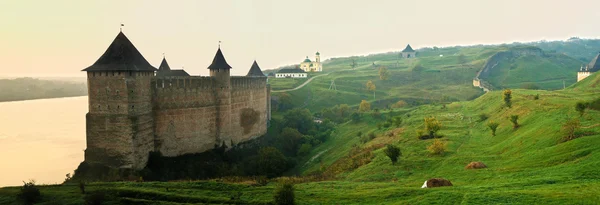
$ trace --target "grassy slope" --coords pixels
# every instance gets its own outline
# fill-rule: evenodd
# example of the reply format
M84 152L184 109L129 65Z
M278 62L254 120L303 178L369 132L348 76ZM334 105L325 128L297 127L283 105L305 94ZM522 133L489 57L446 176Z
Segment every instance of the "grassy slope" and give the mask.
M600 123L600 112L591 110L582 117L578 117L573 105L577 101L597 98L600 87L595 85L600 79L600 75L596 74L568 89L559 91L514 90L513 108L503 108L500 92L490 92L472 101L452 103L445 110L438 106L429 105L383 114L388 116L401 115L405 118L399 135L393 137L381 136L366 144L361 144L355 134L359 131L365 133L375 130L374 126L378 121L369 116L360 124L347 123L338 127L330 140L313 150L311 155L321 154L316 159L302 164L300 171L312 171L321 166L320 162L327 166L347 154L353 146L368 146L379 143L394 143L401 148L403 155L398 164L394 165L385 157L382 149L374 151L373 161L350 172L340 174L337 181L303 183L295 185L298 204L520 204L594 204L600 200L600 176L596 173L600 163ZM109 189L118 194L123 202L175 204L192 203L230 203L263 204L271 200L274 183L261 187L254 187L241 184L229 184L210 182L132 183L100 183L88 185L88 190ZM432 140L417 140L414 131L421 128L423 116L436 116L444 125L440 132L448 144L448 152L443 156L431 156L425 149ZM63 204L81 204L82 197L75 185L42 187L42 193L47 200L58 201ZM585 131L596 133L563 143L558 143L561 136L559 130L562 123L569 117L579 118ZM419 189L424 180L433 177L442 177L453 181L454 187ZM501 123L496 136L492 137L484 122L477 122L477 114L489 113L490 119ZM18 188L2 188L0 192L0 204L12 204ZM462 167L471 161L483 161L490 168L478 170L466 170ZM519 114L521 127L514 131L506 117L513 114ZM231 201L230 197L238 192L244 193L239 201ZM540 100L532 100L531 95L540 94Z
M472 47L452 47L436 49L421 49L417 59L398 59L399 54L394 52L356 57L335 58L324 62L325 72L334 72L329 75L316 79L302 89L290 92L295 99L296 106L309 108L313 112L339 104L348 104L352 106L357 106L361 100L376 102L375 107L382 108L399 100L403 100L415 105L431 102L436 102L445 97L453 101L462 101L472 99L482 94L482 90L472 87L472 79L483 66L489 57L500 51L506 51L510 47L502 46L476 46ZM572 84L576 81L576 72L582 62L562 54L549 53L544 56L524 56L514 59L504 61L491 71L488 81L498 87L518 88L528 84L534 85L540 88L549 90L562 89L564 79L566 87ZM390 72L389 80L379 81L378 66L386 66ZM369 79L373 81L377 87L375 95L365 89L365 84ZM421 72L413 72L409 69L418 63L426 69ZM348 70L354 58L358 66L355 70ZM337 91L329 90L332 81L336 83ZM459 58L464 58L464 62L460 63ZM272 88L277 89L279 85L275 84Z
M600 111L588 111L582 119L583 130L596 133L564 143L558 143L561 136L559 132L560 126L568 117L579 117L574 108L575 101L590 100L598 97L599 88L588 88L583 91L579 85L572 89L561 91L544 91L514 90L514 106L510 109L502 108L500 92L491 92L471 102L452 103L446 111L434 106L422 106L412 112L410 118L405 118L404 133L396 137L380 137L375 140L393 141L401 147L403 155L398 165L393 165L384 155L382 150L375 151L375 156L372 162L351 172L340 175L343 181L361 183L378 181L396 187L420 187L425 179L436 177L443 177L451 180L456 187L438 190L440 192L416 194L401 203L426 203L439 197L447 201L476 203L480 204L495 203L547 203L556 204L578 202L597 203L600 181L600 177L595 173L600 164L600 147L596 146L600 141ZM327 166L349 151L354 144L365 147L371 144L360 145L354 134L359 131L366 132L373 130L373 126L347 124L340 127L334 139L335 147L318 147L313 154L328 150L321 155L323 163ZM414 131L421 126L423 117L431 115L436 116L445 125L441 132L445 136L444 140L448 142L448 151L445 156L430 156L426 149L432 140L417 140ZM496 137L492 137L484 122L476 122L479 113L485 113L492 115L490 119L501 123ZM472 161L483 161L491 168L480 170L464 170L464 166ZM521 127L517 130L513 130L507 117L513 114L519 114ZM581 83L588 86L600 80L599 74L585 80ZM318 169L319 164L309 165L304 168L305 172ZM532 100L530 95L540 94L540 100ZM420 192L409 188L413 192Z
M576 82L576 73L583 62L574 59L565 55L555 54L550 54L547 56L536 56L532 55L528 56L523 56L515 59L511 62L506 60L502 62L492 70L490 76L487 80L493 85L497 87L518 88L527 83L536 85L543 89L547 89L554 90L563 88L563 79L567 86Z
M297 106L301 106L316 111L339 104L348 104L356 107L362 99L377 103L375 107L384 107L399 100L404 100L412 104L420 104L433 101L439 101L444 95L454 101L472 99L482 94L482 90L472 87L472 79L479 67L483 65L483 60L495 52L481 52L492 48L483 48L475 47L461 49L449 48L436 51L423 51L418 59L397 59L398 53L379 54L363 57L356 57L358 66L355 70L350 70L351 58L340 58L325 62L326 70L334 73L314 80L302 89L290 92ZM377 67L386 66L391 74L388 80L380 80ZM365 90L365 83L371 79L377 86L374 100L373 93ZM421 72L413 72L408 69L415 64L420 64L426 69ZM465 55L467 63L459 65L457 59L460 54ZM336 83L337 91L329 90L332 80ZM372 66L373 62L377 65Z

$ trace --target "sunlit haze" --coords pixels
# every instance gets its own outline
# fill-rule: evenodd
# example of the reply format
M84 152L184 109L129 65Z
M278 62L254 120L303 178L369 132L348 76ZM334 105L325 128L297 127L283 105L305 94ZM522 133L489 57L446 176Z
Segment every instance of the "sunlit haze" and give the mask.
M233 68L233 75L245 75L255 58L263 69L298 63L308 56L312 59L318 50L325 59L337 56L345 56L401 50L409 43L414 47L508 43L516 41L563 40L573 36L588 38L598 38L600 33L598 25L600 1L555 1L546 0L534 1L512 0L494 1L472 0L450 1L402 1L398 0L382 1L320 1L314 0L292 1L251 1L247 0L231 1L203 1L189 0L167 1L120 1L116 0L94 1L77 1L67 0L37 1L23 0L15 1L1 0L0 5L0 60L2 64L0 76L84 76L81 70L95 62L102 54L117 34L121 23L125 24L123 31L151 64L158 67L164 52L172 68L184 68L191 74L208 75L207 67L211 62L220 40L225 58Z

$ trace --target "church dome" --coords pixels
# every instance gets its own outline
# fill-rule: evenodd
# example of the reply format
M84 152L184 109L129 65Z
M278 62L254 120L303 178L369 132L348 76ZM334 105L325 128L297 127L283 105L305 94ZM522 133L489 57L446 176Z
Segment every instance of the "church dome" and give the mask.
M317 50L316 55L320 55L320 54Z
M302 62L308 62L308 63L312 61L308 58L308 55L305 60Z

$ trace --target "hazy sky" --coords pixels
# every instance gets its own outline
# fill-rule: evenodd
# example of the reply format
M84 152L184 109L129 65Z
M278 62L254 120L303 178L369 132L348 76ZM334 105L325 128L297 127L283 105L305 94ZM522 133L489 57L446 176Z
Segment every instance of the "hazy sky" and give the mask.
M370 1L338 0L267 0L253 1L247 0L229 1L173 0L169 1L129 0L78 1L74 0L0 0L0 76L85 76L79 71L92 64L101 56L118 32L120 23L125 23L123 31L150 63L158 67L164 52L171 67L184 67L191 74L208 75L207 68L216 52L218 41L222 41L223 52L235 75L245 74L255 58L263 69L301 62L307 54L312 60L316 51L320 52L324 60L331 57L400 50L409 43L414 47L501 43L517 41L562 40L572 36L591 38L600 37L600 0L581 1L575 0L493 0L409 0Z

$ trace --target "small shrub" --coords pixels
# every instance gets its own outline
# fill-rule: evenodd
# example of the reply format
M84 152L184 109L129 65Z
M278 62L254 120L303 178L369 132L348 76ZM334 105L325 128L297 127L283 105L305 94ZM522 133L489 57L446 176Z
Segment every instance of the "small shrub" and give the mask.
M363 135L362 131L357 132L357 135L355 136L360 137Z
M561 130L563 135L562 141L564 142L572 140L578 137L578 132L581 126L580 121L577 119L571 119L566 122L563 125Z
M443 154L446 150L447 143L446 145L446 143L441 141L442 140L435 139L431 145L426 148L433 154L438 155L439 155Z
M496 136L496 130L499 125L499 123L491 121L486 125L489 127L492 132L492 136Z
M383 124L381 123L379 123L376 125L378 130L382 130L381 129L383 126Z
M305 143L301 145L299 149L297 154L300 156L304 156L308 154L312 148L312 145L308 143Z
M393 123L395 127L400 127L401 123L402 125L402 120L400 116L395 117L393 119Z
M583 102L577 102L576 105L576 111L580 113L580 116L583 116L587 107L587 103Z
M393 145L389 144L388 144L385 149L384 152L390 159L392 162L392 164L395 164L398 160L399 156L401 156L401 153L399 148Z
M431 117L425 117L424 120L425 126L430 138L434 138L435 133L440 130L442 126L440 122L434 117L433 116Z
M386 122L384 123L383 124L384 129L385 128L389 128L392 124L391 122Z
M22 188L21 186L20 192L17 196L17 198L25 204L30 205L28 204L33 204L40 201L41 197L41 194L39 190L35 184L35 180L31 180L28 182L23 182L24 184Z
M480 162L471 162L464 168L467 169L478 169L487 168L487 167L484 163Z
M486 114L479 114L478 117L479 117L479 121L482 122L488 119L490 117Z
M260 176L256 178L256 181L257 185L262 186L264 186L268 184L269 182L268 178L265 176Z
M101 205L105 202L106 198L106 195L104 191L95 191L85 196L84 200L86 205Z
M534 100L538 100L539 98L539 94L537 94L534 96Z
M519 127L518 120L519 116L517 115L511 115L510 118L511 123L513 123L513 128L515 129Z
M350 117L352 121L352 122L356 123L361 121L361 117L359 113L355 112L353 112L350 116Z
M505 89L502 94L503 94L502 97L505 104L508 108L511 108L512 106L512 100L511 102L512 96L512 91L509 89Z
M274 195L274 203L277 205L293 205L295 204L294 187L292 183L286 182L282 182L284 183L279 184L276 189Z
M368 135L369 139L372 140L376 138L376 136L374 132L370 132Z
M65 177L65 179L63 183L68 183L72 178L71 174L69 173L67 173Z
M83 181L79 181L79 188L81 193L84 194L85 194L85 182Z

